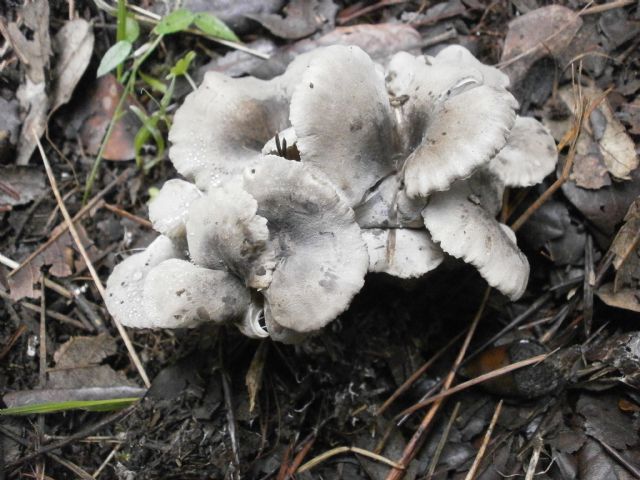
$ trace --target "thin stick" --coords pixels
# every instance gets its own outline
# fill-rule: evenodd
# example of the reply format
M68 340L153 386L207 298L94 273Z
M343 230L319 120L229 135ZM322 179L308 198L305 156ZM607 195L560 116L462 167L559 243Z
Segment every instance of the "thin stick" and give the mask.
M404 469L403 466L385 457L361 448L344 446L340 447L337 447L321 454L311 460L300 467L295 473L302 473L314 467L324 461L334 456L344 453L352 452L367 457L371 459L390 466L396 469Z
M50 184L59 206L60 210L64 217L77 248L84 260L103 302L106 301L106 292L90 259L82 243L77 231L67 210L63 202L54 176L50 165L39 138L34 134ZM117 318L112 317L115 325L120 335L123 340L131 358L147 389L152 385L126 331Z
M417 453L431 425L432 421L444 400L444 396L443 398L436 400L423 419L420 425L405 448L399 463L404 468L392 470L385 480L401 480L404 476L404 469L413 459ZM443 390L448 390L453 382L457 371L463 360L479 321L483 314L490 294L490 287L488 287L484 295L479 308L469 328L463 344L453 365L443 385Z
M72 220L74 224L83 217L98 204L107 193L109 193L112 188L126 180L131 174L133 170L131 169L127 169L96 194L84 207L75 214ZM15 274L31 261L39 254L53 243L63 234L68 230L68 226L65 221L63 224L58 225L49 239L45 243L41 245L16 267L10 272L8 276L11 276Z
M122 217L133 221L147 228L152 228L152 223L148 220L147 220L118 207L118 206L105 203L105 208L110 211Z
M41 275L41 286L42 292L41 296L40 313L39 337L40 342L39 347L39 387L43 390L46 386L46 377L47 367L46 356L47 352L46 345L46 296L44 293L44 284L45 276L43 272Z
M446 445L451 428L454 422L457 417L458 413L461 403L457 402L454 407L453 412L448 422L437 446L433 456L430 463L428 471L426 476L426 480L430 480L432 478L445 445Z
M475 458L471 468L466 475L465 480L473 480L480 465L480 463L483 457L490 439L495 426L501 411L503 403L503 400L501 399L498 404L495 410L489 426L486 432L479 450Z
M637 478L640 478L640 470L632 464L629 461L613 448L603 441L596 437L592 437L613 457L625 468L633 475Z
M392 403L403 393L421 376L430 368L432 364L436 361L456 342L460 339L465 332L463 331L457 335L438 351L426 362L411 375L382 405L375 413L376 417L385 412Z
M121 444L117 444L108 455L96 471L95 471L92 476L95 480L96 479L106 467L121 447Z
M636 0L617 0L612 2L599 5L595 5L583 10L578 14L583 16L592 14L601 13L613 9L620 8L636 3Z
M459 392L497 377L504 375L508 373L543 361L550 356L553 352L545 354L542 354L522 360L479 376L442 391L438 394L424 400L408 408L398 415L407 415L438 401Z
M9 353L11 349L22 335L27 331L27 327L22 323L13 334L9 338L4 346L0 351L0 361Z

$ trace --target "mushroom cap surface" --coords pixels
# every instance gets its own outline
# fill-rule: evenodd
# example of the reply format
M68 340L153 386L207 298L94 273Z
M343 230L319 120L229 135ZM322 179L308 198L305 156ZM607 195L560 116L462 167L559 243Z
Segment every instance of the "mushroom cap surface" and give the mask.
M404 177L407 193L410 197L424 197L433 192L447 190L455 180L467 177L490 160L505 144L510 130L515 122L517 102L511 94L504 89L485 84L482 73L478 69L460 67L447 62L429 64L428 60L401 52L395 55L390 63L387 84L393 95L402 100L397 107L400 127L405 129L402 137L410 153L404 164Z
M393 151L393 121L383 73L364 51L357 47L332 46L321 49L311 60L291 100L291 123L297 135L297 145L302 162L319 170L330 179L352 207L360 203L366 192L380 180L394 170Z
M219 270L228 269L244 280L246 286L258 289L267 288L271 282L271 277L275 264L275 255L273 247L269 242L269 231L266 219L256 214L258 205L255 199L237 184L230 182L223 187L211 188L205 196L193 202L189 211L187 223L187 240L192 261L201 266Z
M178 259L170 259L162 262L150 270L144 282L143 295L143 306L149 322L145 327L156 328L180 328L193 327L204 322L226 323L241 318L248 308L250 301L250 293L235 276L227 272L199 267L187 261Z
M163 261L173 258L181 258L182 254L168 237L162 235L157 238L144 250L128 257L118 264L114 269L107 281L105 303L108 310L122 325L137 328L145 328L153 325L154 320L149 318L143 304L143 296L144 282L150 270Z
M427 231L410 229L363 229L362 235L367 245L369 256L369 272L382 272L403 279L420 277L438 267L444 259L444 254L438 245L434 243Z
M515 242L515 234L505 225L500 224L472 193L468 180L455 183L449 191L436 193L431 196L428 205L423 211L424 222L432 237L445 252L475 266L488 283L502 292L513 300L518 299L525 291L529 275L529 264L524 254L520 251Z
M168 237L174 239L184 238L186 233L185 226L190 204L195 200L202 196L202 192L192 183L179 179L169 179L162 187L157 195L149 204L149 218L152 223L155 230Z
M505 185L515 187L527 187L539 183L555 170L558 156L555 141L549 130L534 118L518 116L505 145L502 149L490 162L489 169L498 176Z
M352 210L335 189L331 181L316 171L299 162L285 160L280 157L266 156L256 166L246 170L244 176L244 188L258 203L258 215L266 218L272 244L275 252L276 264L270 285L263 292L265 299L265 315L268 326L270 321L299 332L306 332L318 330L334 319L347 308L355 294L362 288L369 263L366 248Z

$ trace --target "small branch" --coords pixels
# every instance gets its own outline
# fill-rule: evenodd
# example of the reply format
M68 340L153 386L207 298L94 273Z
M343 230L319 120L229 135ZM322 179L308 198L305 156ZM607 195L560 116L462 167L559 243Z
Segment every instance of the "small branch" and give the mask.
M433 403L438 402L447 397L471 387L511 372L543 361L550 356L553 352L546 354L542 354L520 361L514 363L489 372L457 385L455 387L449 388L436 395L416 404L402 412L398 415L407 415L412 413Z
M344 453L352 452L367 457L371 459L390 466L396 469L405 469L402 465L378 454L356 447L341 446L330 450L314 458L300 467L295 473L302 473L309 470L324 461L334 456Z
M103 301L106 301L106 292L94 267L84 247L71 218L62 200L55 178L43 147L38 137L34 134L41 157L50 183L55 197L58 203L60 210L64 217L77 248L81 255L87 267ZM151 384L144 368L137 354L125 329L117 318L112 317L115 325L120 335L123 340L131 358L143 381L146 387L149 388Z
M495 410L489 426L486 432L481 445L476 456L472 465L465 478L465 480L473 480L479 467L496 424L502 408L503 400L501 399L498 404Z

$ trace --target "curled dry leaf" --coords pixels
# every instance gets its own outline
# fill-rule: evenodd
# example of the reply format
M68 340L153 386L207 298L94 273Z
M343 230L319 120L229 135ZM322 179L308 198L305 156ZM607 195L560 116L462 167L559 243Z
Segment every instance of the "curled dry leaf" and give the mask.
M69 100L74 91L77 84L88 66L93 51L94 39L93 29L90 23L83 19L76 19L68 22L59 30L54 39L53 45L57 58L55 69L55 83L52 94L52 106L50 110L54 111Z
M604 285L596 292L600 299L609 305L633 311L640 312L640 197L631 205L625 217L625 222L618 232L611 245L610 252L613 256L613 265L616 270L615 278L612 283Z
M17 96L26 115L20 135L16 164L23 165L27 164L36 146L34 132L39 137L45 130L49 101L46 91L46 80L45 71L49 63L49 58L51 54L51 43L49 35L49 2L45 0L37 0L25 4L21 11L23 26L34 32L28 39L22 32L18 23L10 23L7 28L7 36L19 59L25 67L26 73L25 81L18 90Z

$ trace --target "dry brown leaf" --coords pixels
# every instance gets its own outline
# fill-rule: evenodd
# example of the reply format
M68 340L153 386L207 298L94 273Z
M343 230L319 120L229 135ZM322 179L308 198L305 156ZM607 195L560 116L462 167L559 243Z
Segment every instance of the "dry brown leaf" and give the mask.
M43 195L46 187L44 174L42 170L34 167L24 166L0 166L0 200L0 207L5 206L13 206L25 204Z
M97 155L110 121L114 113L123 92L123 87L113 75L105 75L96 80L95 85L75 111L70 122L70 131L72 136L78 132L84 148L91 155ZM135 158L134 140L140 124L136 116L128 108L134 101L132 97L129 102L125 102L123 109L125 113L117 120L105 147L103 158L107 160L122 161Z
M259 344L259 346L255 353L245 378L245 382L249 393L249 411L252 413L255 407L257 395L260 389L262 384L264 367L268 350L268 342L264 341Z
M49 34L49 2L45 0L37 0L25 4L21 11L22 23L34 33L28 38L23 34L18 23L10 23L7 27L7 34L12 46L21 62L25 66L26 76L24 83L18 89L17 96L26 115L20 135L18 146L18 156L16 162L19 166L27 164L36 146L34 134L40 137L45 130L49 101L46 91L45 72L51 53L51 44Z
M284 16L271 13L249 14L246 16L258 22L276 36L287 39L299 39L310 35L320 29L323 25L333 23L337 9L337 7L332 0L292 0L284 9Z
M58 57L55 67L55 75L56 79L52 95L52 112L67 102L71 98L76 86L89 64L93 50L94 36L91 24L83 19L70 20L59 30L54 39L53 46Z
M16 274L9 277L10 295L13 300L18 300L25 297L36 298L40 297L40 292L34 288L34 284L40 283L40 271L43 266L50 266L49 274L59 277L66 277L72 275L75 266L76 270L84 268L84 262L80 258L77 263L73 260L77 257L75 243L67 230L57 240L35 257L24 267L19 270ZM82 225L76 224L76 229L88 254L92 260L99 256L99 252L88 237Z
M551 5L534 10L512 20L509 25L501 61L504 66L504 72L508 74L514 84L520 81L535 62L546 56L556 57L567 47L582 25L582 21L577 13L565 7L558 5Z

